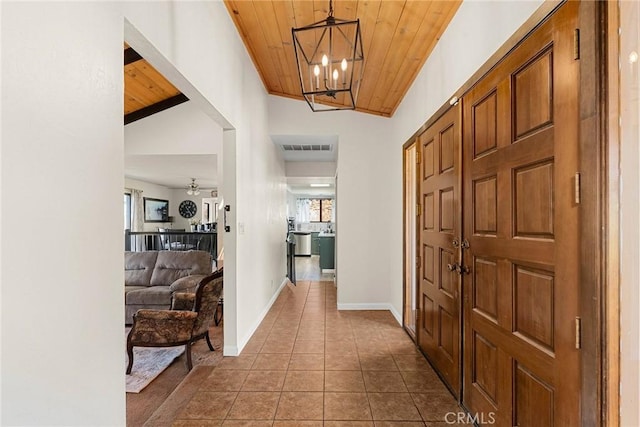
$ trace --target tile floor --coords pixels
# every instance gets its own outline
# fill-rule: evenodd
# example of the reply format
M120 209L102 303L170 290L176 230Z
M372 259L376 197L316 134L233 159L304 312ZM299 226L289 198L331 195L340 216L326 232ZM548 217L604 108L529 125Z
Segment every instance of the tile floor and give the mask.
M225 357L200 385L198 390L173 421L174 426L411 426L446 426L445 413L461 411L456 402L406 334L388 311L337 311L336 306L336 288L332 281L299 281L296 287L289 285L285 287L264 320L239 357Z

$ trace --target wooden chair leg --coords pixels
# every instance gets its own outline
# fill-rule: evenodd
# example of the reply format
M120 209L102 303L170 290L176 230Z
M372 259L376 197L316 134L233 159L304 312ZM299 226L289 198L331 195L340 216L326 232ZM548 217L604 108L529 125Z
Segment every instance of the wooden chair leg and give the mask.
M191 342L187 342L189 343L185 344L185 350L187 358L187 365L188 371L191 371L192 367L191 348Z
M209 331L207 330L205 337L207 343L209 348L211 351L215 351L214 347L213 347L211 342L210 340Z
M127 375L131 374L132 367L133 363L133 357L134 359L133 352L133 345L130 345L130 343L127 343L127 350L129 362L128 360L128 366L126 372Z
M223 316L224 304L223 299L220 299L216 308L216 310L214 314L214 321L216 326L218 326L221 321ZM219 315L217 314L220 313Z

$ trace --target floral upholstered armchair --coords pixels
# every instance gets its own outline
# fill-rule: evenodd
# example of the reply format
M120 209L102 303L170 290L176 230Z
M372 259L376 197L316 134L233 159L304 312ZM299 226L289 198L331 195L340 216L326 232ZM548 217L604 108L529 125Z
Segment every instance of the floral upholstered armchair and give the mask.
M185 345L188 370L192 370L191 345L198 340L205 338L210 350L214 351L209 335L209 328L214 319L223 288L223 272L221 268L214 273L203 278L197 286L195 293L174 293L171 310L159 310L139 309L134 316L132 327L127 338L127 350L129 361L126 373L130 375L133 364L133 347L168 347Z

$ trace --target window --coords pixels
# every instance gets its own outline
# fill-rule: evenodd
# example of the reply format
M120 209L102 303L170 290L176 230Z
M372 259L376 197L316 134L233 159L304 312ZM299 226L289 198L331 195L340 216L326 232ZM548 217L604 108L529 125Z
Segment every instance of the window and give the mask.
M125 230L129 229L130 231L131 227L132 218L131 199L131 194L124 193L124 228Z
M333 217L333 199L310 199L310 213L309 211L310 222L331 222Z
M296 202L296 223L323 222L335 222L334 199L308 198L299 198Z

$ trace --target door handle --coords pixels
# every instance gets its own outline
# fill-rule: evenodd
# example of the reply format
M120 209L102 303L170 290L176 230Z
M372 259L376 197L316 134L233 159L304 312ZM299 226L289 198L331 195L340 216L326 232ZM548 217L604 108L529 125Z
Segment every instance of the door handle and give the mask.
M453 272L455 271L459 271L460 266L456 263L452 264L448 263L447 266L448 270Z
M456 272L461 275L464 274L470 274L470 268L467 266L463 266L456 263L452 264L448 263L450 264L447 264L447 269L452 272Z

